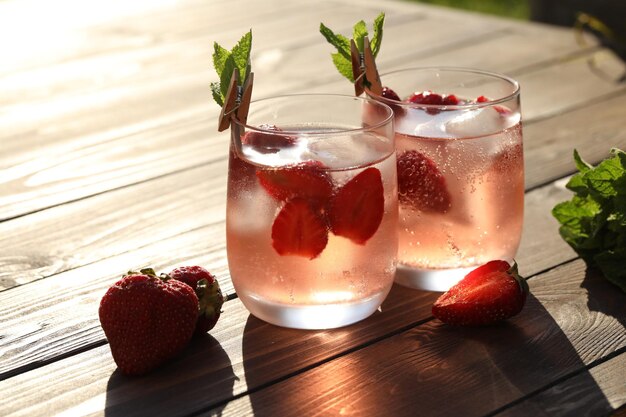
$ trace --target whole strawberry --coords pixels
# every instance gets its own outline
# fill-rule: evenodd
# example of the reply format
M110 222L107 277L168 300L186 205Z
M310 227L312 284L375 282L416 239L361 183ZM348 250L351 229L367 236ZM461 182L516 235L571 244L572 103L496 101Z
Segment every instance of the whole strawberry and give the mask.
M185 283L194 289L199 301L199 306L195 331L196 334L204 334L214 327L220 316L224 298L221 292L219 284L215 277L204 268L200 266L184 266L173 269L168 275L172 278Z
M122 373L130 375L138 375L146 373L176 355L189 343L194 331L198 309L198 299L193 289L182 282L162 277L157 277L152 269L142 269L139 273L131 272L109 288L101 301L99 309L99 319L109 343L114 360Z
M509 318L520 312L525 302L528 292L528 286L524 278L518 274L516 262L512 267L505 261L492 261L479 267L468 274L458 283L440 297L435 303L432 308L433 315L443 322L453 325L480 326L492 324Z

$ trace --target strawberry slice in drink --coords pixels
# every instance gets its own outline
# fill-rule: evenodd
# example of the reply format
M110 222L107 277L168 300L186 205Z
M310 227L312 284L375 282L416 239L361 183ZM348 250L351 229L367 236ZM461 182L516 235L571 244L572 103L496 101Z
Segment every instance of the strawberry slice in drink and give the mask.
M318 213L306 200L300 198L296 198L287 202L283 207L274 221L272 228L272 244L277 253L281 255L295 255L313 259L317 257L326 247L328 240L328 230L325 222Z
M397 159L398 183L398 197L401 204L426 212L437 212L444 213L448 211L451 205L451 198L447 188L445 178L441 173L433 161L420 152L413 150L403 152Z
M336 235L345 237L358 244L364 245L376 232L382 220L384 212L384 192L380 170L373 168L368 168L357 175L345 184L336 194L330 204L328 212L328 219L332 232Z
M279 201L286 201L293 198L302 198L320 207L326 204L332 193L333 189L333 184L329 174L323 170L323 164L316 161L308 161L291 166L274 169L257 170L257 177L262 187L274 198Z

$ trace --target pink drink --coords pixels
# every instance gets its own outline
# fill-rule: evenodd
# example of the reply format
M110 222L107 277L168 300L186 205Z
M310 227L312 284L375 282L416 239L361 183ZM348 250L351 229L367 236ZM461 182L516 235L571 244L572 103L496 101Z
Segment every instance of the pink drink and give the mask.
M398 218L396 164L391 123L389 127L375 132L361 129L345 133L346 126L281 125L283 132L263 130L273 136L250 136L258 133L250 130L241 136L241 148L231 147L227 203L227 246L229 267L233 283L240 299L252 314L270 323L297 328L332 328L355 322L372 314L387 296L394 279L397 248L397 226ZM351 223L353 197L364 201L364 211L354 211L355 223ZM234 128L235 140L241 131ZM341 217L347 210L348 219Z
M459 100L457 105L440 105L407 103L397 104L395 108L396 141L400 205L398 268L396 280L399 284L422 289L444 291L477 266L496 259L513 260L519 245L522 229L524 197L524 179L522 133L517 83L491 74L451 69L400 70L398 78L389 73L382 81L402 97L411 96L412 91L427 91L426 84L432 91L443 94L455 94ZM406 75L411 88L417 85L415 90L402 90L402 80ZM488 94L491 99L477 102L476 98Z

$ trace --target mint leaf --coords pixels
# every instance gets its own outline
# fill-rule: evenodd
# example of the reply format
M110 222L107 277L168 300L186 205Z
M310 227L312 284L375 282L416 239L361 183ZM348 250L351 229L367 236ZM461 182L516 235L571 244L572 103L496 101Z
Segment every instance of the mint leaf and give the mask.
M577 169L583 174L592 169L593 167L583 160L576 149L574 149L574 158L576 165Z
M223 99L221 92L220 83L218 82L213 82L209 84L211 85L210 86L213 98L220 107L223 107L224 104Z
M333 62L338 71L352 82L354 82L354 78L352 68L350 41L347 37L336 33L322 23L320 23L320 32L328 42L337 49L337 53L331 54ZM381 13L375 20L373 26L374 33L370 43L374 57L378 54L381 45L385 13ZM353 38L359 52L363 53L364 49L364 37L369 36L368 27L362 19L353 26Z
M335 66L342 75L352 82L354 82L354 76L351 61L346 60L342 55L338 53L332 54L332 59Z
M373 28L373 36L370 42L370 46L372 50L374 57L377 57L380 47L382 43L383 33L383 29L385 14L381 12L374 21Z
M327 41L337 49L338 53L345 57L349 61L351 60L350 41L344 36L340 34L336 34L322 23L320 23L320 33L325 37Z
M359 51L364 51L364 37L368 35L367 27L364 21L362 20L354 24L353 31L353 38L356 44Z
M219 77L219 82L214 82L210 84L212 96L218 105L223 106L225 101L233 71L236 67L240 73L239 85L243 85L250 72L250 58L252 43L252 30L243 35L237 44L229 51L221 46L216 41L214 44L213 61L214 67Z
M614 156L613 158L607 159L601 162L595 169L591 169L584 174L584 177L590 188L603 198L610 198L617 195L617 185L625 180L620 179L626 175L626 169L621 165L619 156Z
M588 263L599 268L607 279L617 285L626 293L626 154L618 149L613 149L610 156L595 167L585 162L575 150L574 159L579 172L571 178L566 186L575 193L571 200L559 203L553 208L552 213L560 224L559 232L562 238Z
M251 30L242 36L239 42L233 48L231 52L234 62L240 73L240 77L241 85L245 82L248 74L248 67L249 63L252 44L252 34Z
M608 280L622 289L622 291L626 292L626 268L624 267L626 260L626 248L621 248L614 251L607 251L597 254L594 258L595 262L604 275Z
M222 47L216 42L214 42L214 46L213 61L214 67L218 75L221 75L224 69L225 63L227 59L231 55L229 51Z

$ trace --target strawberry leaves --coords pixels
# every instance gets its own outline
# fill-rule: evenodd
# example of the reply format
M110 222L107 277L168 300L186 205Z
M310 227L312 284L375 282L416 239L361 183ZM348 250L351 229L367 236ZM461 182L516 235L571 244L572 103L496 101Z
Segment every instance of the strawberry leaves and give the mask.
M351 82L355 82L352 67L350 41L347 37L335 33L329 28L320 22L320 33L324 36L327 41L337 49L336 53L331 54L333 62L338 71ZM385 16L384 13L380 13L373 22L373 35L370 41L370 46L373 56L376 57L380 49L382 41L384 20ZM369 36L367 26L362 19L353 26L353 38L356 44L358 51L364 53L364 39Z
M213 61L214 67L220 79L219 82L212 82L210 86L213 98L221 108L224 104L230 81L234 68L238 69L240 76L240 85L244 85L247 77L250 73L250 56L252 44L252 33L250 29L239 41L233 48L229 51L221 46L216 42L214 44Z

